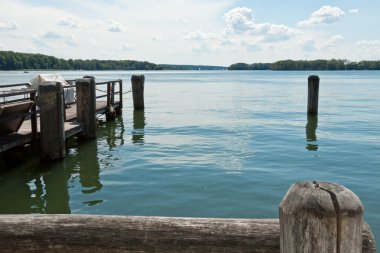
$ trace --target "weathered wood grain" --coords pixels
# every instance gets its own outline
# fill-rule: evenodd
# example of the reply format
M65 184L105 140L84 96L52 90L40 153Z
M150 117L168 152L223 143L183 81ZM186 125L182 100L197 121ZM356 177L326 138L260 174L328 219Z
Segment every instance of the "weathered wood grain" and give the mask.
M318 114L318 110L319 92L319 82L320 80L318 76L313 75L308 77L308 97L307 112L310 114Z
M41 84L38 88L39 99L40 103L40 124L41 132L40 136L41 152L41 157L53 160L58 159L64 158L66 154L65 147L64 115L64 110L63 87L61 83L57 82L46 82Z
M131 79L132 85L133 101L134 105L134 109L137 110L144 109L144 83L145 79L144 75L132 75Z
M284 198L280 204L280 235L281 253L288 253L307 252L322 253L326 252L333 253L355 253L360 252L362 248L363 226L363 207L359 198L351 191L345 187L337 184L324 182L299 182L292 185Z
M123 105L123 82L120 78L118 81L119 85L119 106L115 109L117 114L120 115L122 111Z
M77 112L77 120L83 124L83 131L81 134L81 136L87 139L92 139L96 138L97 134L96 113L96 100L95 79L93 78L85 78L76 80L76 92L77 100L76 98Z
M280 253L279 223L278 219L225 219L146 217L114 216L82 215L0 215L0 251L5 253L12 252L71 252L75 253L98 252L191 252L199 253L227 252ZM374 253L370 248L374 248L374 241L369 227L364 227L365 243L362 245L369 248L363 248L363 253Z

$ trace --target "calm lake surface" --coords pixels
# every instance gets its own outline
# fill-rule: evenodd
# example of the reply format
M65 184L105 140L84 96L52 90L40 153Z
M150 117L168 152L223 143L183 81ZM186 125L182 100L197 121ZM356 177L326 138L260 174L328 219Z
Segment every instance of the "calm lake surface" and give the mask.
M365 219L371 226L379 242L380 236L380 71L340 72L323 72L221 71L211 72L198 71L194 72L145 72L145 111L133 112L131 93L124 96L123 115L114 122L100 125L97 140L82 142L72 139L68 142L67 158L60 162L52 164L41 164L37 152L28 149L17 151L7 156L0 156L0 213L68 213L205 217L257 218L278 217L278 205L292 183L303 180L315 180L336 182L349 188L359 196L365 207ZM124 91L129 91L131 72L123 71L93 72L63 71L59 73L69 80L86 75L94 75L98 81L124 79ZM308 117L306 113L307 93L307 77L311 74L318 74L321 79L318 117ZM25 82L40 72L0 72L0 84Z

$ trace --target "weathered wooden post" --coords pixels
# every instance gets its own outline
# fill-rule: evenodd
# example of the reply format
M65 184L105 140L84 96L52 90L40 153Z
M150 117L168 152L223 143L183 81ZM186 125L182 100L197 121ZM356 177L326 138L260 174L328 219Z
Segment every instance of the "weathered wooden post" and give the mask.
M37 120L36 103L35 99L36 97L36 91L34 91L30 93L30 100L34 102L33 103L31 110L32 113L31 118L31 123L32 135L33 141L35 141L37 137Z
M116 110L117 115L118 114L121 114L123 106L123 93L122 80L120 79L118 80L119 86L119 105Z
M40 135L41 143L41 157L46 158L52 160L57 159L61 159L65 157L65 141L64 118L64 108L63 87L61 83L57 82L45 82L40 85L38 89L40 105L40 127L41 131Z
M116 112L114 110L113 106L114 102L113 87L113 83L109 82L108 84L107 82L107 103L106 120L108 121L115 120L116 116Z
M318 110L319 90L319 77L315 75L312 75L308 77L308 97L307 112L310 114L318 114Z
M76 89L77 117L78 121L82 123L84 129L81 136L87 139L92 139L96 138L97 133L96 112L96 95L95 82L95 78L91 77L92 78L85 78L76 80Z
M322 253L355 253L362 252L363 230L363 207L359 198L351 191L345 187L337 184L325 182L316 182L300 182L293 184L280 204L279 210L280 218L280 253L301 253L305 252Z
M145 79L144 75L132 75L131 79L132 85L133 100L134 104L134 109L137 110L144 109L144 83Z

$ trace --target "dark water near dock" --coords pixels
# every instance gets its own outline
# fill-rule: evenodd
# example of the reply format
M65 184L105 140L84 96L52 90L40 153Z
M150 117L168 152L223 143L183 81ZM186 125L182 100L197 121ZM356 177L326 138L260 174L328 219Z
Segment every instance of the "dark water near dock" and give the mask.
M67 151L68 157L61 162L50 164L41 164L37 152L27 149L14 152L8 156L0 156L0 213L71 213L209 217L256 218L278 217L278 205L292 183L301 180L316 180L336 182L346 186L359 196L365 207L365 219L370 224L377 239L380 235L380 138L380 71L340 72L280 72L264 71L230 72L224 71L198 72L146 72L145 101L146 111L133 112L131 94L125 96L123 114L114 122L99 125L98 140L83 142L73 139L69 141ZM318 74L321 79L319 109L319 117L308 117L306 113L307 77L311 74ZM64 72L62 74L67 80L88 74L96 76L97 81L124 79L124 90L129 91L131 72ZM0 72L0 84L25 82L38 73Z

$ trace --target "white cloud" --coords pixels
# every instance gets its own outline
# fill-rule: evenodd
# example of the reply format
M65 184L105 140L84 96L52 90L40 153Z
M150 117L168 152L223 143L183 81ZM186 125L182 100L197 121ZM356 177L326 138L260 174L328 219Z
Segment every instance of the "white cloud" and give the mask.
M151 39L151 40L156 41L162 41L163 39L163 37L162 36L154 35L156 36L152 36Z
M193 32L185 32L183 37L181 37L185 40L191 40L195 41L206 40L214 40L218 38L218 35L214 33L207 33L200 31L197 31Z
M3 30L17 30L19 26L18 26L17 22L11 21L7 21L5 22L0 22L0 31Z
M70 16L66 16L59 18L59 19L57 23L57 25L62 26L67 26L72 28L76 28L80 27L79 23L74 17Z
M111 32L123 32L124 28L123 28L122 24L117 21L111 19L109 20L108 21L108 26L107 30Z
M344 41L344 37L341 35L335 35L331 37L330 38L324 45L322 45L321 49L329 49L334 48L340 43L343 41Z
M338 21L346 14L341 9L337 7L327 6L322 6L320 9L311 14L310 18L306 20L298 22L298 26L307 26L319 24L330 24Z
M177 16L174 20L175 22L180 23L184 23L185 24L190 22L190 20L186 18L178 17Z
M134 49L134 45L132 44L126 43L122 45L121 49L124 51L130 51Z
M252 9L244 7L239 7L231 10L224 14L226 25L226 34L238 34L249 33L255 35L261 36L261 40L269 42L287 40L296 35L297 31L285 25L280 24L266 23L257 23L255 22Z
M375 48L380 49L380 40L360 40L362 41L358 41L355 45L365 47Z
M240 43L240 45L245 48L247 48L245 49L251 52L255 52L262 51L262 46L261 48L260 44L255 41L245 41L245 40Z
M350 12L348 13L359 13L359 9L352 9L348 11Z
M64 37L63 35L57 32L52 31L48 31L46 32L40 36L41 38L45 39L49 39L53 40L60 39Z
M255 27L252 8L250 9L246 7L238 7L231 10L224 14L225 21L227 25L227 31L233 33L243 33L249 30L251 30Z
M378 60L380 57L380 40L361 40L356 43L355 42L356 49L357 47L358 56L356 56L360 59L373 60Z
M314 51L318 49L316 45L316 41L314 39L310 38L302 38L300 42L299 43L301 46L303 50L303 51L308 52Z
M0 50L6 50L6 46L0 43Z
M32 41L37 47L44 48L50 48L52 47L48 44L47 40L42 38L41 36L33 35L32 37Z
M67 37L65 43L66 41L66 44L72 47L77 47L79 44L79 39L74 35L72 34Z

